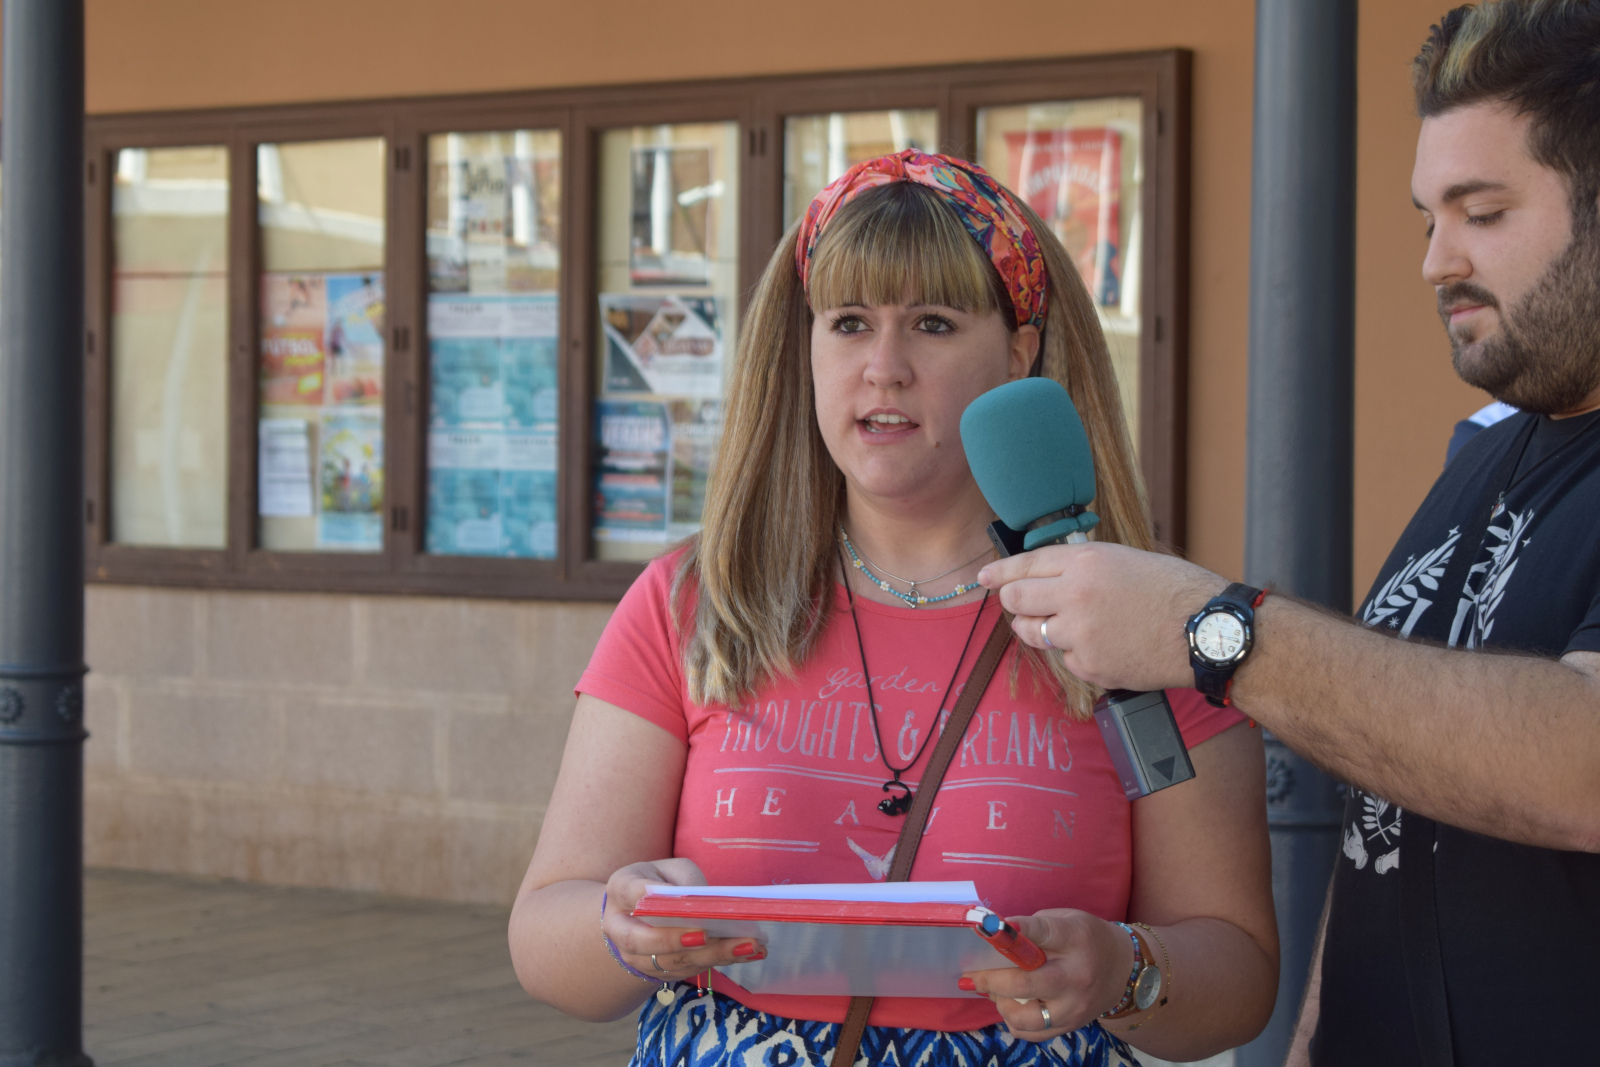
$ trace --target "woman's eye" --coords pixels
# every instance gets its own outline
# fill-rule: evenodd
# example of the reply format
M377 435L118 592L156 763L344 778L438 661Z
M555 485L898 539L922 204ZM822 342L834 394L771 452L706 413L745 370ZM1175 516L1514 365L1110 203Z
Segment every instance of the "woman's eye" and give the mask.
M832 320L831 329L841 333L855 333L864 331L866 327L865 323L858 316L852 315L841 315Z
M954 324L949 320L940 316L930 315L921 318L916 327L923 332L936 333L948 333L954 330Z

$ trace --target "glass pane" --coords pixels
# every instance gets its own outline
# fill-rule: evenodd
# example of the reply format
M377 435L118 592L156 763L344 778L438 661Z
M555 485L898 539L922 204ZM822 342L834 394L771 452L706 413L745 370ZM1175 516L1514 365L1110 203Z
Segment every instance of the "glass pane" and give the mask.
M428 212L430 412L426 550L436 554L552 558L557 554L558 309L561 143L558 131L514 131L430 136Z
M787 117L785 125L784 226L797 219L817 193L857 162L913 148L931 153L938 150L938 113L934 108L825 114Z
M226 543L227 270L228 158L223 146L119 150L113 186L111 320L111 540L127 544L223 549Z
M739 125L731 122L624 128L606 131L601 140L598 288L599 342L593 537L596 558L643 560L660 553L669 543L698 530L708 474L720 428L725 345L737 336Z
M1139 442L1139 328L1142 160L1142 105L1138 98L1112 98L1099 100L1043 103L979 110L978 125L979 163L1019 194L1050 224L1079 269L1097 307L1119 383L1133 442Z
M383 414L385 278L385 143L382 138L258 145L258 214L262 249L258 456L258 534L261 547L271 550L378 552L382 548L384 483Z

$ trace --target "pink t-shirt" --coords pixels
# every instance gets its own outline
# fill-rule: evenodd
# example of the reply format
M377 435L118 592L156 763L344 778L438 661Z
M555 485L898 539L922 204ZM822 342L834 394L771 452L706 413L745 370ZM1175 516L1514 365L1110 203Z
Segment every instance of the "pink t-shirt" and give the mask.
M687 695L679 638L671 623L670 588L679 552L654 561L625 594L576 689L639 715L687 743L688 753L677 818L674 855L696 861L714 886L881 880L886 877L903 820L877 810L888 778L866 703L860 654L843 586L836 586L836 607L811 659L789 680L773 680L741 708L693 705ZM1022 670L1014 697L1007 685L1014 645L991 680L944 780L913 869L912 880L973 880L984 903L1005 916L1071 906L1108 919L1125 920L1131 874L1130 810L1095 723L1074 721ZM911 760L940 711L947 717L959 695L944 692L964 643L971 636L957 683L969 673L1001 607L992 595L973 626L980 605L910 610L857 599L856 607L885 746L900 767ZM1000 1020L990 1001L952 991L952 999L878 998L869 1019L873 1025L968 1031ZM842 1022L848 998L756 995L718 977L717 989L758 1010L794 1018ZM1191 748L1241 720L1233 710L1212 708L1191 689L1167 693L1184 736ZM903 777L914 785L932 749L931 742Z

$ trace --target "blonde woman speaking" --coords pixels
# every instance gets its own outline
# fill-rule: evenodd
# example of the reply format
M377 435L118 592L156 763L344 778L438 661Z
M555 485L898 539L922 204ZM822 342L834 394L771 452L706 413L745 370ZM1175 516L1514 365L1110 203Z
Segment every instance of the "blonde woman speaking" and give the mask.
M960 414L979 393L1033 372L1062 382L1081 411L1096 458L1098 539L1149 549L1153 541L1111 367L1090 300L1067 255L1039 218L977 166L910 151L861 163L823 191L773 255L745 317L702 532L649 566L618 606L578 686L578 701L557 785L510 923L512 957L527 992L584 1020L618 1019L643 1003L635 1065L845 1064L836 1056L849 999L754 994L737 985L738 962L764 958L763 944L647 925L629 917L647 884L757 884L882 880L890 868L909 796L1002 608L975 580L992 556L984 527L994 517L972 478L957 431ZM850 1063L1129 1065L1133 1046L1171 1060L1193 1060L1249 1040L1268 1020L1277 983L1260 736L1231 709L1209 707L1189 690L1169 693L1197 778L1129 804L1089 713L1095 691L1066 671L1058 653L1012 644L982 696L938 791L910 878L975 881L981 896L1047 951L1043 969L970 972L943 999L877 998Z

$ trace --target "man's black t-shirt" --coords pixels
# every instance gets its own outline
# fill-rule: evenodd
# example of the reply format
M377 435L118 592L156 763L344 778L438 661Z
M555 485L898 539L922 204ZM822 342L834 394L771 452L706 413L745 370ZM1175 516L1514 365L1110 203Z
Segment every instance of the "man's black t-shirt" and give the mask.
M1555 658L1572 651L1600 651L1600 417L1599 413L1559 420L1520 414L1479 433L1449 465L1405 530L1360 611L1362 621L1407 636L1438 636L1454 647L1517 650ZM1591 1063L1600 1053L1594 1022L1600 1005L1600 855L1521 846L1438 822L1435 858L1438 927L1457 1065L1470 1067L1526 1062ZM1311 1051L1315 1067L1413 1067L1420 1064L1401 947L1399 849L1404 812L1378 797L1353 789L1347 801L1323 955L1320 1018ZM1521 451L1501 510L1493 520L1463 590L1440 587L1454 552L1479 549L1461 542L1485 496L1505 487L1504 462L1516 449ZM1506 772L1538 775L1536 766Z

